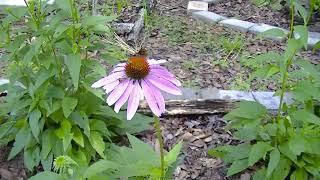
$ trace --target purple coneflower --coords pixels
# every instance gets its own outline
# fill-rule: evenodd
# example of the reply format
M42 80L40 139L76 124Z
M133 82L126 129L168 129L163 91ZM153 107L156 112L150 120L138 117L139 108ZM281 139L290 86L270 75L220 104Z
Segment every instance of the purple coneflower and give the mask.
M160 117L165 110L165 103L161 90L174 95L182 95L181 91L178 87L182 85L168 70L159 65L165 61L149 59L143 55L136 55L138 56L131 57L127 63L121 63L115 66L115 67L108 76L99 80L92 85L93 88L103 87L103 88L108 95L107 102L109 106L114 105L114 110L118 113L121 107L128 101L127 110L127 119L131 120L138 108L139 101L145 97L148 104L153 113L157 116Z

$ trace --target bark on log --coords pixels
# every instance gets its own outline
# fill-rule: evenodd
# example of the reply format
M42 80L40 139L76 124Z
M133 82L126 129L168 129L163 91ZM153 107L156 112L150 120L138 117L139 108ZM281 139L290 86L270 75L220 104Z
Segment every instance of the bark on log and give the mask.
M169 100L165 102L166 106L166 111L163 115L189 115L210 114L218 114L225 113L229 111L233 108L235 107L235 103L239 101L232 100L212 99L198 99L196 100ZM148 106L146 101L142 101L139 106L138 111L139 112L146 114L152 114L152 113Z

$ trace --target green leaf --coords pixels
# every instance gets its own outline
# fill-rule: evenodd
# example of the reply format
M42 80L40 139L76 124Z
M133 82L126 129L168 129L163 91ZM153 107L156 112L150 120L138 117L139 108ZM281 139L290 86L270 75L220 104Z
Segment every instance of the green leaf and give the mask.
M248 159L241 159L243 160L238 160L234 161L230 167L229 168L227 174L228 177L238 173L244 170L248 167L249 167L248 164Z
M258 35L257 37L275 38L283 38L287 37L287 33L283 31L285 30L278 28L272 28L274 29L270 29L259 34Z
M303 152L306 152L310 147L309 143L308 143L307 139L304 139L306 138L302 136L304 135L295 134L294 136L289 139L289 144L288 144L290 149L295 155L299 155Z
M79 125L80 128L83 129L84 133L87 137L90 137L90 131L89 120L85 113L73 112L72 112L70 116L70 120L74 123L78 125Z
M106 24L115 20L116 20L117 16L88 16L84 18L82 22L84 26L93 26L101 24Z
M98 153L102 158L104 158L105 144L105 143L102 136L99 132L93 131L91 131L89 140L92 146Z
M62 102L62 106L63 112L65 117L68 118L73 111L77 105L78 104L78 100L75 98L69 97L65 97Z
M273 180L277 180L284 179L286 178L290 171L292 162L288 159L287 158L281 157L279 162L272 175L271 179Z
M280 153L278 149L279 148L276 148L272 150L270 154L270 157L268 165L267 173L267 177L271 177L270 176L274 170L277 166L280 160Z
M308 174L305 170L301 168L297 168L291 175L290 178L290 180L308 180Z
M7 135L7 133L11 130L15 123L14 121L9 121L3 124L1 124L0 129L0 139Z
M251 101L243 101L237 104L238 107L227 114L227 115L223 117L228 120L232 120L240 118L255 120L259 120L265 116L267 112L267 110L264 106L257 102Z
M303 44L304 44L305 48L307 48L308 42L308 30L307 26L306 26L298 25L300 26L295 26L294 29L294 31L296 39L300 39Z
M69 2L64 0L55 0L55 4L58 5L56 6L66 12L70 17L72 10L71 6Z
M316 43L313 48L312 51L314 54L316 51L316 50L320 49L320 41Z
M257 142L257 143L253 145L249 154L248 163L249 166L251 166L253 165L262 158L266 158L265 157L268 151L270 151L272 148L269 143L263 142Z
M29 180L45 180L43 179L50 180L65 180L67 179L63 178L64 177L60 175L50 171L43 171L45 172L41 172L37 174L36 175L31 177Z
M279 67L278 67L274 65L268 64L270 65L266 65L266 67L262 68L260 68L251 74L250 79L252 79L256 77L257 77L263 80L269 78L273 75L279 72L280 71Z
M71 134L71 123L67 120L65 120L61 122L61 125L59 129L55 130L55 133L61 140L62 138L63 148L65 152L68 148L71 142L73 134Z
M53 159L53 154L52 152L46 157L48 158L43 159L45 158L41 158L41 164L44 170L47 171L51 171L52 167Z
M78 127L75 126L73 127L71 132L73 133L73 139L76 143L82 147L84 147L84 142L83 138L82 133Z
M85 172L83 176L85 177L83 178L89 178L99 174L100 173L101 173L109 169L115 169L119 168L119 165L116 163L111 161L105 160L99 160L99 161L92 164Z
M133 150L137 153L139 154L139 156L143 157L147 158L145 160L146 162L152 160L157 160L158 158L158 156L151 147L151 146L143 142L134 136L131 135L127 133L128 138ZM148 154L148 156L143 156L143 154ZM140 160L144 160L144 158L143 159Z
M39 141L39 137L38 137L40 133L39 122L39 121L41 117L41 113L39 109L36 109L32 111L29 115L29 122L31 130L31 131L33 135L37 141L38 143Z
M42 139L41 144L42 145L41 154L42 159L46 159L51 151L55 143L57 138L56 137L53 130L51 129L47 129L47 131L46 129L42 135Z
M172 150L166 154L165 159L165 160L168 164L169 165L170 165L176 161L178 156L179 156L180 152L182 147L183 141L181 141L177 144L176 144Z
M28 170L31 171L32 171L34 167L38 165L40 161L40 150L38 146L37 146L30 148L24 151L24 163Z
M309 23L307 22L309 14L307 10L301 5L299 1L294 1L294 7L295 9L300 15L303 19L304 21L304 25L306 25Z
M268 179L266 175L267 171L266 173L266 169L264 166L263 168L255 172L253 176L252 180L268 180Z
M245 127L243 128L238 130L234 133L235 137L244 141L250 141L256 139L259 132L259 128L255 127Z
M303 110L298 110L294 112L290 115L292 118L297 120L298 121L320 125L320 118L314 114L310 112L305 109L301 109Z
M24 127L20 129L16 136L15 141L12 148L8 158L8 160L10 160L16 156L27 144L31 137L31 133L29 128L27 127L29 126L24 126Z
M74 86L77 91L78 88L79 80L81 64L81 58L80 54L69 54L65 59L65 63L68 69Z

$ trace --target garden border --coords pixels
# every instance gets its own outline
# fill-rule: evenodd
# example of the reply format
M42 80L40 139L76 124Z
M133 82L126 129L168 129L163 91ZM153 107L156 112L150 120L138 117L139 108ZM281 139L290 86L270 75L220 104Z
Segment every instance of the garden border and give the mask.
M287 33L289 32L288 30L278 27L262 23L256 23L247 21L239 20L238 19L225 17L213 12L208 11L208 5L211 4L215 4L221 2L221 0L200 0L196 1L189 1L188 6L188 11L191 15L191 16L195 18L209 23L213 23L222 25L222 26L237 30L245 33L249 32L254 34L258 34L274 28L277 28L282 30ZM320 33L316 32L309 32L308 37L308 48L313 48L317 42L320 42ZM280 37L278 38L269 38L269 39L282 41L286 38Z

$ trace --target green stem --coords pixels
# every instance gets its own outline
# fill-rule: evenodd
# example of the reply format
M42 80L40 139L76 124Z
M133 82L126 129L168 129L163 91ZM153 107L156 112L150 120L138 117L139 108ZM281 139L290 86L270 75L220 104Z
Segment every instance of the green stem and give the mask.
M292 58L291 58L286 62L285 67L285 72L283 76L281 84L281 88L280 101L277 116L277 120L279 120L281 116L281 112L283 107L283 103L284 97L286 90L288 76L287 72L291 64L292 60ZM289 39L293 38L292 37L294 28L293 29L294 23L294 5L292 2L290 6L291 13L290 30Z
M161 134L160 121L158 117L154 116L154 124L156 132L156 135L160 145L160 150L161 166L161 177L160 179L162 180L164 177L164 168L165 170L164 165L164 146L163 139Z

